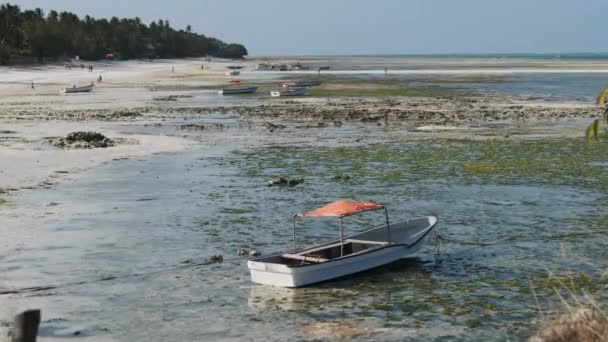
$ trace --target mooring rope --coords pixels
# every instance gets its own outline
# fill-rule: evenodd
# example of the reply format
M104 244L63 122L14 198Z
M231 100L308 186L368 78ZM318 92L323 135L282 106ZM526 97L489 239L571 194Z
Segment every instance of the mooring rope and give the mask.
M608 235L608 230L604 231L578 232L557 234L532 237L524 237L518 238L522 235L517 235L493 242L485 242L469 241L446 237L436 232L432 238L435 251L435 264L439 265L444 261L467 253L475 249L484 247L505 245L510 243L515 244L523 242L534 242L541 241L560 240L566 238L572 238L596 236L603 236ZM468 245L472 247L447 255L446 255L445 259L442 258L441 247L447 243L454 243L462 245Z

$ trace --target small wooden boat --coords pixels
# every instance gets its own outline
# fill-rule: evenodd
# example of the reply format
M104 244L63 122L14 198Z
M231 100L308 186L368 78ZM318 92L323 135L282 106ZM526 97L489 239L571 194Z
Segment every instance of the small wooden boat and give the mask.
M305 95L307 90L307 88L303 87L297 88L293 88L289 87L291 88L280 89L282 90L274 91L270 92L270 95L273 97L294 96L298 96Z
M235 87L225 88L218 91L219 96L220 95L228 95L247 94L254 93L257 91L258 87L253 86L255 87Z
M237 84L241 83L241 80L236 79L232 79L231 81L230 79L230 83L235 84Z
M240 73L240 71L236 70L232 70L230 71L226 71L225 74L227 76L238 76Z
M64 88L63 87L60 91L65 94L68 93L80 93L91 92L93 89L95 85L92 83L90 84L85 86L81 86L77 87L75 84L73 87L69 88L70 87Z
M321 81L313 80L306 80L308 81L291 82L287 82L282 84L282 87L286 88L295 87L309 87L316 86L321 84Z
M421 247L425 238L433 229L438 221L436 217L430 216L390 224L386 207L380 204L365 202L354 202L343 200L339 200L318 209L294 215L293 238L293 248L291 252L252 259L247 262L253 283L283 287L299 287L317 283L349 275L394 262L418 251ZM303 217L333 217L338 218L340 235L339 239L325 244L303 249L296 249L296 219ZM343 218L355 214L374 210L385 210L386 224L348 237L344 237L343 228Z
M261 71L272 70L272 64L270 63L261 63L257 65L256 69Z
M232 66L227 66L228 69L235 70L239 70L244 68L244 66L240 66L230 65Z
M320 69L318 70L330 70L330 66L322 66L318 68Z

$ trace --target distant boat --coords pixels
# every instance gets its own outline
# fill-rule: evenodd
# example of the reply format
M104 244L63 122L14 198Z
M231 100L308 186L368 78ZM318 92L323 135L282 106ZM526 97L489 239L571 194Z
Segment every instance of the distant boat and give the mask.
M261 71L268 70L272 70L272 65L269 63L261 63L257 65L256 69Z
M72 88L63 88L61 89L61 93L80 93L91 92L93 89L95 85L92 82L91 84L84 86L77 87L75 84Z
M244 66L240 66L230 65L232 66L227 66L228 69L235 70L239 70L244 68Z
M258 87L252 86L254 87L235 87L225 88L218 91L219 96L220 95L228 95L247 94L254 93L257 91Z
M292 87L284 89L270 92L270 95L273 97L294 96L306 95L307 88L303 87L299 88L290 88Z
M225 72L225 75L228 76L238 76L240 73L240 71L236 70L233 70Z
M313 80L309 80L307 81L291 82L287 82L282 84L282 87L286 88L295 87L299 88L300 87L309 87L316 86L321 84L321 81Z
M322 66L318 68L320 69L318 70L330 70L330 66Z

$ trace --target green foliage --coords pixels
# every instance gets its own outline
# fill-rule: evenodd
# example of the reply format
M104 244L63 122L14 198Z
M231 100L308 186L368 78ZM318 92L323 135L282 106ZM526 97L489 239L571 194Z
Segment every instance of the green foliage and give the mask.
M21 11L18 6L3 3L0 7L0 63L7 62L11 55L28 56L41 58L56 58L78 56L84 59L99 59L110 53L123 59L138 58L178 58L210 55L231 58L241 58L247 54L245 47L239 44L227 44L217 39L192 32L189 24L186 30L172 28L167 20L144 24L140 18L126 18L96 19L86 15L82 20L74 13L50 11L46 17L41 9Z
M229 44L220 48L217 55L218 57L229 58L243 58L241 57L248 54L248 53L246 49L243 45L239 44Z
M600 127L600 119L596 119L587 127L586 132L586 138L588 143L590 143L594 140L599 143L599 139L600 133L599 135ZM606 125L605 129L608 130L608 110L606 110L603 115L603 117L602 121L604 121L605 127Z
M587 127L586 132L586 138L588 143L589 143L593 140L599 141L599 119L596 119Z

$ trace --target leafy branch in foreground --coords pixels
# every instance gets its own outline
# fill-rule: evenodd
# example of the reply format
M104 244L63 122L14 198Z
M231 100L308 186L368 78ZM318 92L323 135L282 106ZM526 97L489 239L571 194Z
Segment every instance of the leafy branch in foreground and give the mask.
M608 132L608 109L604 112L603 117L603 119L596 119L587 127L586 132L586 138L588 143L592 142L592 140L599 141L600 122L603 121L605 125L604 130Z
M608 105L607 101L608 91L608 85L600 93L596 99L596 105L600 106L601 105L605 106L605 108L602 119L596 119L587 127L586 132L586 138L588 143L591 143L593 139L599 143L600 129L600 125L603 120L605 126L604 130L608 132Z

